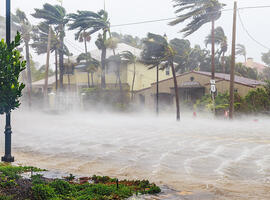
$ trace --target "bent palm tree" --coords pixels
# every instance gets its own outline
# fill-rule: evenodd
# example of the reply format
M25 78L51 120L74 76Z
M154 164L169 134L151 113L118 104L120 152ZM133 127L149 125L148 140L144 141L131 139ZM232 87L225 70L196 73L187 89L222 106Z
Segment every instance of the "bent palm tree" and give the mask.
M92 85L93 88L94 86L94 79L93 77L95 72L97 72L99 65L100 67L100 62L97 60L93 58L92 58L90 53L84 53L80 54L77 58L77 62L80 63L82 61L86 62L84 63L86 67L86 71L88 74L88 85L89 89ZM89 74L91 74L91 86L90 85L90 78Z
M227 52L228 48L227 38L224 31L222 27L216 27L214 35L215 35L214 42L215 44L220 46L218 52L218 59L219 61L221 56L221 63L223 71L224 74L225 72L225 53ZM210 34L206 37L205 41L206 47L208 44L212 44L212 34Z
M110 25L109 21L108 14L105 10L101 10L97 13L90 11L77 11L77 13L74 13L69 15L69 20L72 22L68 25L70 30L74 30L78 29L78 31L76 34L78 37L82 32L86 31L91 35L103 29L103 33L98 35L98 39L95 43L99 50L101 50L101 68L102 72L101 77L101 86L102 88L106 88L105 72L106 64L106 52L107 46L106 48L107 35L108 31L110 35Z
M175 70L174 63L174 57L176 52L174 51L172 47L168 42L166 36L156 35L157 34L148 33L147 39L144 40L144 48L142 52L142 60L145 64L150 66L149 69L151 69L157 67L157 71L160 69L165 69L165 68L170 66L173 74L174 87L175 91L176 111L176 117L179 122L180 118L180 107L179 102L178 87ZM158 65L159 67L162 63L162 65L159 69Z
M184 29L181 30L181 32L184 32L184 36L186 37L197 31L200 27L209 22L213 23L212 24L212 79L214 79L215 67L215 42L214 37L215 21L218 20L221 16L221 10L224 5L218 2L220 1L216 0L199 0L201 1L195 0L175 0L173 1L177 4L173 5L178 9L174 12L177 14L180 14L175 20L169 23L169 24L173 26L186 21L187 19L191 20Z
M245 46L241 44L237 44L236 51L236 55L239 55L244 57L246 63L247 59L247 54L246 47Z
M136 66L137 58L134 54L129 51L125 51L120 54L120 55L124 61L125 59L129 64L133 64L134 68L133 69L133 73L132 86L131 90L132 98L130 99L134 100L134 88L136 73Z
M60 89L63 89L63 85L64 65L64 43L65 31L65 27L69 20L67 16L65 8L59 5L52 5L48 3L44 4L42 9L35 9L35 13L31 15L36 18L45 20L46 24L51 25L53 25L59 32L59 37L60 43L59 54L60 82Z

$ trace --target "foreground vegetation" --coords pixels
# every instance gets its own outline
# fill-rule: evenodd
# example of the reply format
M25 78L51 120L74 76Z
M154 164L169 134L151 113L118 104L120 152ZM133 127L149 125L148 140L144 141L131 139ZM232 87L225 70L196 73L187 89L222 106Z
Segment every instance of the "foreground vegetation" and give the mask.
M257 114L269 114L270 110L270 82L269 82L263 87L265 88L258 88L255 90L251 90L246 96L242 98L238 93L235 93L235 100L234 107L236 112L239 113L250 114L248 113ZM216 97L215 105L216 111L220 113L221 114L229 108L229 102L230 98L228 93L224 93L226 94L218 94ZM196 109L201 110L213 110L213 106L212 102L211 95L205 95L202 99L198 100L194 106Z
M62 200L60 199L69 200L118 200L125 199L134 195L145 194L155 194L161 192L160 188L154 184L152 184L147 180L137 181L131 181L127 180L119 181L106 176L106 177L95 176L76 179L72 174L64 179L48 179L37 173L44 170L32 167L13 166L1 163L0 164L0 200L7 200L16 199L21 200L25 199L42 200ZM31 172L30 178L24 178L20 175L27 172Z

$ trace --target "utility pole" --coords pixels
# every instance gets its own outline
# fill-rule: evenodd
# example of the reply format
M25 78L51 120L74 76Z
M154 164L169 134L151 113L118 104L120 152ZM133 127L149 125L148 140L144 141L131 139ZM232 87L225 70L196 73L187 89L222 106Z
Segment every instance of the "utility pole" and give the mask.
M213 111L215 116L215 96L216 92L215 77L215 21L216 20L212 19L212 28L211 32L212 30L211 37L212 49L211 66L211 82L210 80L211 88L211 93L213 105Z
M5 155L0 159L4 162L10 162L8 163L14 162L14 158L11 154L11 133L12 135L11 126L11 122L10 124L11 118L11 112L7 112L9 113L6 113L6 118L5 135ZM9 48L10 45L11 29L11 4L10 0L6 0L6 42Z
M234 8L233 25L232 40L232 44L231 61L230 84L230 101L229 114L229 118L232 119L233 119L234 111L234 89L235 71L235 53L236 35L236 31L237 13L237 1L235 1L234 4Z

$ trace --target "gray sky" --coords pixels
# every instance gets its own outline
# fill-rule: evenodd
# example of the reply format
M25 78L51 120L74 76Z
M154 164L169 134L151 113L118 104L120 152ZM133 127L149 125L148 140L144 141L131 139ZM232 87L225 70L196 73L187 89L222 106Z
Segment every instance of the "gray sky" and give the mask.
M114 25L136 22L174 17L174 11L171 0L138 0L134 1L126 0L106 0L106 9L109 13L112 26ZM240 12L244 25L251 35L259 41L270 48L270 41L269 37L270 33L269 23L270 15L270 8L265 8L261 9L249 9L241 10ZM148 32L162 34L166 33L171 40L175 37L182 38L182 34L178 32L186 25L182 24L177 26L171 27L167 25L168 21L160 22L137 25L117 27L111 29L114 31L123 33L141 37L145 37ZM237 43L245 44L247 51L248 57L252 57L257 61L261 62L261 52L267 52L268 50L260 46L250 39L243 29L239 21L238 20ZM63 5L67 10L67 12L75 12L78 10L88 10L97 11L103 8L103 0L63 0ZM19 8L27 13L27 15L34 12L34 8L41 8L43 4L47 2L53 4L58 4L57 0L12 0L12 10ZM216 26L222 26L224 29L228 38L228 42L231 43L232 21L232 10L228 11L224 11L221 18L217 22ZM206 24L197 32L186 38L191 41L192 45L197 44L204 45L203 41L206 35L210 33L210 28L211 24ZM238 7L270 5L269 0L238 0ZM83 45L74 41L73 33L69 32L67 36L68 41L74 43L73 45L67 44L72 52L76 55L83 51ZM228 5L224 9L233 9L233 0L222 0L220 1ZM0 15L5 15L5 0L0 0ZM45 63L45 57L41 57L37 58L41 64ZM94 49L94 39L92 39L90 47ZM39 21L30 17L34 24ZM237 61L243 61L243 58L239 57ZM231 53L230 47L228 53ZM76 45L76 48L72 47Z

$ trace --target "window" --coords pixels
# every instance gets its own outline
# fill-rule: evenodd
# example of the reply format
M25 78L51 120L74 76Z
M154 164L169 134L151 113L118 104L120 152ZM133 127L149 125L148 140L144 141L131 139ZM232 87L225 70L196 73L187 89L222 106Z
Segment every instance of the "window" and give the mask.
M194 81L196 79L194 77L190 77L190 81Z
M166 75L169 76L170 74L170 67L166 67Z

